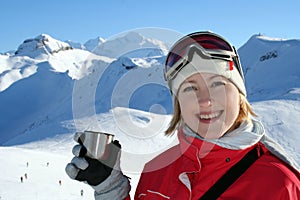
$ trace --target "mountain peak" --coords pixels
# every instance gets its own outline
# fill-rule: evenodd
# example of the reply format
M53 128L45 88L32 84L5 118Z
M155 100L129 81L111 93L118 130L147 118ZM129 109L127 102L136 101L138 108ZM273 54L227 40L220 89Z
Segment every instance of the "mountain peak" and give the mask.
M246 85L250 100L256 99L273 98L277 98L288 92L292 88L296 88L300 87L300 76L299 59L300 40L294 39L287 39L264 36L264 35L258 34L254 35L238 50L243 68L246 81Z
M91 51L92 51L98 46L105 42L105 39L101 37L96 37L98 38L91 39L84 43L84 46L86 50Z
M145 37L138 33L133 31L132 31L128 33L124 36L124 40L125 39L129 41L142 41L146 38Z
M116 58L134 51L145 49L151 49L162 50L160 51L155 51L158 52L162 52L162 54L166 54L165 53L168 48L165 43L156 39L151 39L144 36L139 33L135 32L132 31L122 36L112 38L97 46L93 51L93 53L104 56L113 57L111 58Z
M32 58L36 58L45 55L56 53L63 50L68 50L73 48L68 44L68 43L57 40L53 38L47 34L41 34L33 38L27 39L19 46L17 52L16 50L15 55L22 56L27 56Z

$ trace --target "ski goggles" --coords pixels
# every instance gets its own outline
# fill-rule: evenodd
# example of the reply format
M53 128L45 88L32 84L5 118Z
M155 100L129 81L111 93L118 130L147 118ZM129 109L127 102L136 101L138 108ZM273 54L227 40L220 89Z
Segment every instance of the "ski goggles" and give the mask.
M228 42L223 38L216 34L209 32L198 32L187 35L174 44L168 54L166 59L164 72L165 80L169 81L175 78L179 71L186 65L191 62L194 53L196 53L204 59L215 59L224 60L225 62L229 62L229 70L233 70L233 66L237 69L243 80L244 80L244 77L238 55L234 47ZM216 67L216 64L214 64L210 67ZM218 67L224 67L224 65L220 66Z

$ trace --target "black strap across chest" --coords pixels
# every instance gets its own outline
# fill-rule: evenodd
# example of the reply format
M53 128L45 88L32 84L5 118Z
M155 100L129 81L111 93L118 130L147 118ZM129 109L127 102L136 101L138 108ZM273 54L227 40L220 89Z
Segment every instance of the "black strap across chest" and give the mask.
M199 200L214 200L216 199L224 192L252 165L259 157L257 148L254 148L246 154L238 163L233 166L215 183ZM263 153L262 149L260 147L260 155L264 154Z

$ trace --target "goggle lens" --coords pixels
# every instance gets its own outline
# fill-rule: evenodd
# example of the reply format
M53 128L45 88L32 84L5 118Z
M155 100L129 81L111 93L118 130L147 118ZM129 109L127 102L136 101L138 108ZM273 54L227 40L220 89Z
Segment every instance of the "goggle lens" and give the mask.
M237 55L234 48L224 39L217 35L209 32L198 32L186 36L184 37L176 43L175 44L171 49L166 59L165 69L165 73L166 73L181 59L189 53L186 51L190 51L190 46L191 46L196 43L201 46L204 50L205 51L206 49L209 53L209 50L218 50L230 52L235 55L236 58L233 58L233 60L237 66L236 66L242 77L243 77L240 67L240 66ZM212 57L214 56L211 52L210 54ZM167 80L172 79L167 77L166 77ZM218 54L219 57L223 55Z

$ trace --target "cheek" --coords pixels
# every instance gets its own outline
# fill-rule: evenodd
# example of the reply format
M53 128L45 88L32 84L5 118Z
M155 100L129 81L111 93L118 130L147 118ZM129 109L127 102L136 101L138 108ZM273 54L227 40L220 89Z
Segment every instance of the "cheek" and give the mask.
M227 110L226 110L229 115L227 115L234 119L238 116L240 108L240 100L238 91L235 91L229 95L227 95L226 102L226 106Z
M189 112L190 114L193 109L192 105L189 103L187 102L189 101L183 101L179 100L179 103L182 117L185 118L187 117L185 116L188 116Z
M190 94L188 95L183 95L179 96L178 100L180 105L181 111L183 113L189 113L193 112L193 113L198 111L199 109L198 100L196 99L198 99L196 95L194 94Z
M187 98L183 97L178 99L179 100L180 110L181 110L181 114L183 121L188 122L190 122L194 120L194 117L197 112L199 112L199 107L196 99L198 98L193 97Z
M192 92L188 92L190 93L180 93L178 97L178 101L179 101L181 107L186 108L184 107L189 107L193 105L197 104L197 97L196 93Z

